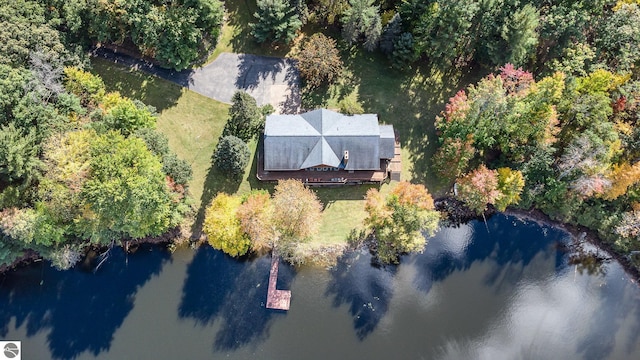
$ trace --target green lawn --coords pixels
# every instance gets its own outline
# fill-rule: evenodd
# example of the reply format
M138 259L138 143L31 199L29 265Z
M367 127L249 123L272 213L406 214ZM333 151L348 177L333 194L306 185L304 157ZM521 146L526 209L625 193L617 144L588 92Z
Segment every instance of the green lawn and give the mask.
M367 52L358 47L347 46L342 40L338 40L346 71L338 82L332 86L316 89L303 89L302 105L303 109L328 108L337 109L339 101L346 97L356 98L367 113L377 113L382 123L393 124L399 135L403 150L403 180L425 184L434 196L440 196L448 190L450 185L441 183L430 172L430 159L437 147L434 120L450 97L459 89L485 74L479 71L463 74L458 71L443 73L424 66L402 72L391 70L386 58L378 52ZM252 189L266 187L255 179L255 165L253 161L240 181L233 181L210 166L212 154L227 117L228 105L212 100L150 75L121 67L100 59L93 59L94 71L102 76L109 90L118 90L124 95L139 99L156 107L159 113L158 129L168 136L171 147L178 155L191 163L194 171L194 177L189 186L198 210L193 231L199 232L204 213L204 206L220 191L242 194ZM325 207L325 211L320 234L314 242L328 244L343 242L351 230L360 227L365 216L363 198L369 186L352 186L341 188L318 189L318 194ZM211 58L211 62L220 52L229 51L278 56L290 55L296 50L289 47L274 48L256 44L250 34L248 25L255 10L255 2L250 0L231 0L226 2L228 19L223 28L221 40ZM305 28L301 38L314 31L324 31L339 39L339 34L322 29L317 29L317 25L309 24ZM255 155L256 143L249 145ZM384 185L381 191L388 191L390 185Z

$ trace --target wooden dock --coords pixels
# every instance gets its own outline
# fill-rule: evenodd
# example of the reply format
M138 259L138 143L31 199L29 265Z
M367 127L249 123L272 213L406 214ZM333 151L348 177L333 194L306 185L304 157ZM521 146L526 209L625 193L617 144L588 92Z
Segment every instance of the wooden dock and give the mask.
M276 289L277 280L278 274L279 258L275 251L272 254L271 265L269 279L268 290L266 307L271 309L284 310L289 310L290 305L291 291L287 290L280 290Z

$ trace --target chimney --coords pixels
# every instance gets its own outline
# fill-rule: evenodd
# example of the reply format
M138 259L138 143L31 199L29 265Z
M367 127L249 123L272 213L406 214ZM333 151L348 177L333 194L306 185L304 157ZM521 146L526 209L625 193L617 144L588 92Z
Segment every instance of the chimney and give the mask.
M349 151L347 150L344 151L343 159L345 166L348 162L349 158Z

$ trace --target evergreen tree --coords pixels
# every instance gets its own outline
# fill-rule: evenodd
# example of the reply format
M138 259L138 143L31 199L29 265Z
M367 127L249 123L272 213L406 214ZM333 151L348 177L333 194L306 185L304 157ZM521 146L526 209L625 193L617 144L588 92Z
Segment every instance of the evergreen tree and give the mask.
M258 22L250 24L252 30L251 32L255 39L259 43L263 43L267 41L289 43L291 42L302 25L302 23L295 9L291 7L287 0L257 0L257 10L254 16Z
M640 25L640 5L632 4L623 4L613 15L603 22L601 27L598 32L598 36L596 42L600 51L600 55L610 67L624 71L630 70L640 64Z
M494 60L494 64L511 63L518 65L522 65L531 54L538 42L538 35L536 31L539 24L539 14L536 8L530 4L526 4L522 8L515 11L510 17L506 18L501 30L501 37L506 44L495 47Z
M225 136L220 139L213 158L215 165L222 171L229 173L232 177L237 178L243 175L250 158L250 151L246 143L243 142L240 138L233 136Z
M342 13L343 33L343 38L350 44L357 42L360 38L364 38L364 48L372 52L378 45L382 31L381 18L379 12L379 6L373 5L374 0L349 0L350 7Z
M391 55L394 49L394 44L402 32L402 21L399 13L396 13L389 22L384 28L381 35L380 40L380 49L384 54Z
M402 69L409 67L416 59L414 47L414 41L413 37L411 33L405 32L396 38L393 43L393 50L390 56L392 63L393 68Z
M229 111L229 119L225 125L222 136L235 136L246 142L253 138L260 130L263 124L264 115L253 97L244 91L237 91L232 98L232 105Z
M43 166L38 157L38 147L36 144L35 134L33 130L25 135L20 130L15 128L13 124L0 128L0 181L11 182L36 177L38 170Z

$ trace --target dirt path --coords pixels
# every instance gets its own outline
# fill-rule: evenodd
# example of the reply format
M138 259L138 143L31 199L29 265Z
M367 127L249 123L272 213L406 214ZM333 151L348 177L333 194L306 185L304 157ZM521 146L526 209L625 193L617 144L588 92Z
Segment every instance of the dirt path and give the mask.
M300 84L298 72L294 65L294 61L290 59L260 56L248 54L223 53L213 62L203 67L178 72L173 70L161 68L149 62L103 48L92 50L92 55L106 59L135 69L144 71L173 82L200 94L225 103L230 103L233 95L237 90L244 90L253 96L259 105L272 104L278 113L298 113L300 106Z

